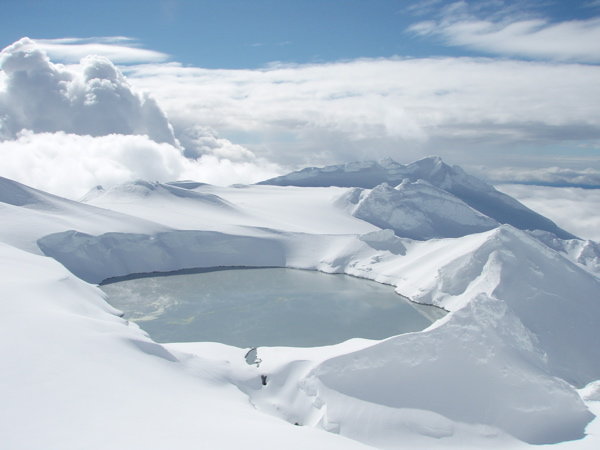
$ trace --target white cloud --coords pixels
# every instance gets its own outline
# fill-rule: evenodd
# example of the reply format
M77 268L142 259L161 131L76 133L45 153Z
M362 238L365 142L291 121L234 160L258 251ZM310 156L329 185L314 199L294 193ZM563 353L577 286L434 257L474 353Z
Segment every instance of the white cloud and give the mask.
M405 7L405 11L417 16L428 15L435 12L439 10L444 0L418 0Z
M129 64L157 62L162 62L168 59L169 55L157 51L139 48L136 40L128 37L116 36L111 37L79 38L41 39L34 39L37 46L51 58L66 63L77 63L86 56L91 55L104 56L114 63L125 64Z
M144 179L154 181L171 181L179 179L192 179L219 185L243 182L250 183L271 177L280 172L278 167L260 160L232 161L212 155L205 155L196 160L191 160L183 156L180 150L167 143L157 143L144 136L114 134L98 137L74 135L62 132L50 133L35 133L23 130L15 140L0 141L0 175L55 194L72 198L79 198L95 185L110 186L135 179Z
M504 167L502 168L480 168L479 171L484 177L496 183L514 183L533 184L563 187L567 186L582 187L589 187L600 188L600 170L591 168L577 170L561 167L553 167L533 169L528 169L517 167Z
M439 154L453 164L474 165L496 160L505 167L507 153L513 151L514 159L536 163L533 149L559 145L565 147L561 159L574 148L592 158L600 152L600 66L471 58L371 59L307 65L274 65L258 70L213 70L181 66L175 63L148 64L123 67L128 79L104 57L90 57L73 66L54 65L31 40L22 40L4 50L0 59L0 135L5 139L3 155L12 149L12 173L17 173L20 180L34 184L25 169L17 171L19 145L29 148L21 154L23 167L41 165L42 155L33 151L33 143L41 145L42 137L56 143L63 132L65 145L81 149L63 153L74 158L87 158L84 147L105 148L109 138L95 141L79 140L76 135L124 135L113 139L120 151L100 157L100 166L108 171L110 158L122 182L127 176L144 177L149 174L146 165L159 160L153 144L165 142L178 152L179 169L162 173L160 179L189 177L222 184L257 181L294 167L390 156L404 163L429 154ZM134 169L133 154L144 158L142 151L127 150L132 143L125 136L141 138L151 148L141 170ZM82 186L84 177L92 185L111 177L89 170L75 186ZM40 187L51 185L38 171ZM19 132L23 129L34 130L29 139ZM59 160L62 153L51 149ZM142 137L147 134L154 142Z
M4 88L0 95L0 139L11 139L22 129L29 129L38 132L64 131L68 133L85 134L96 136L106 135L111 133L147 135L156 142L167 142L175 145L174 135L166 117L152 97L134 91L117 68L103 56L88 56L83 59L77 72L51 62L43 51L31 40L23 38L0 52L0 68L4 74Z
M523 17L522 14L510 15L506 13L483 17L472 13L465 2L457 2L455 8L445 10L442 19L435 21L425 21L412 25L408 31L421 36L441 37L448 45L464 47L495 54L563 61L596 63L600 62L600 25L600 16L582 20L574 20L559 22L552 22L543 18Z
M85 56L79 65L67 66L53 63L34 41L24 38L0 52L0 157L2 161L0 175L61 195L78 197L97 184L111 185L137 178L164 181L188 178L215 184L247 183L259 181L281 173L282 169L260 158L245 148L220 137L212 130L193 120L177 129L182 144L176 139L167 117L153 97L132 88L118 68L103 56Z
M316 65L287 66L275 65L259 70L214 70L186 67L175 64L144 65L127 68L127 74L132 84L154 93L176 128L197 121L260 155L284 164L304 165L390 156L405 162L427 154L440 154L455 163L489 160L500 151L526 146L563 145L567 150L583 146L600 150L600 67L570 64L467 58L396 59L358 60Z
M109 134L144 135L157 142L164 142L179 147L179 143L173 133L172 127L162 109L150 95L133 89L118 68L103 56L85 56L78 65L65 66L52 63L44 52L34 41L24 38L0 52L1 84L4 88L0 92L0 139L13 139L23 129L39 132L51 132L62 131L73 134L97 136L104 136ZM195 158L205 154L209 154L238 161L251 161L255 156L246 149L217 136L215 132L192 120L190 124L178 130L186 155Z
M527 206L549 218L566 230L580 237L600 242L600 215L595 213L600 210L600 189L565 188L516 185L499 185L498 189L516 198Z

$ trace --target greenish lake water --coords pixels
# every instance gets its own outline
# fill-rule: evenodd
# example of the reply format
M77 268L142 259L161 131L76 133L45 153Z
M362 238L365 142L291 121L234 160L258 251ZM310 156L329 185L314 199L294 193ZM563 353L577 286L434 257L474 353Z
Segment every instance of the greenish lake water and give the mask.
M438 308L413 304L395 292L392 287L371 281L343 275L332 275L319 272L280 268L263 268L259 269L235 269L139 278L99 286L109 295L109 303L124 312L125 318L137 322L157 342L191 342L208 341L219 342L244 348L258 346L286 346L307 347L334 344L354 337L380 339L403 333L422 330L446 313Z

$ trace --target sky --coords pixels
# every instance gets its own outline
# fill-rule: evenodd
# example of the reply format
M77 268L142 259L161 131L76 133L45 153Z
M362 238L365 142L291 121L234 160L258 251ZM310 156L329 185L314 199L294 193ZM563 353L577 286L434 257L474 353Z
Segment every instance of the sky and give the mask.
M508 0L455 1L443 0L403 1L381 0L255 0L187 1L183 0L103 1L0 0L0 38L0 132L1 174L73 197L93 184L109 184L133 177L162 179L187 177L215 183L252 182L302 167L390 157L404 163L435 154L493 181L597 188L600 182L600 1ZM78 177L77 188L69 188L61 171ZM32 40L12 45L26 36Z
M566 36L570 31L555 29L562 25L573 32L585 30L592 35L598 33L599 1L560 1L542 0L457 2L438 0L220 0L106 0L99 2L68 0L2 0L3 21L0 37L6 45L24 36L42 39L58 39L68 37L97 37L116 36L133 38L141 46L163 55L167 59L195 67L237 69L260 68L274 62L306 64L361 58L452 56L494 56L500 53L528 58L546 55L572 61L600 62L600 50L595 42L588 42L588 49L576 49L575 42L562 56L556 42L533 42L545 33ZM478 22L487 28L488 42L478 37L475 28ZM531 43L518 52L516 39L519 35ZM506 36L505 49L501 49L497 39ZM575 33L571 38L580 39Z

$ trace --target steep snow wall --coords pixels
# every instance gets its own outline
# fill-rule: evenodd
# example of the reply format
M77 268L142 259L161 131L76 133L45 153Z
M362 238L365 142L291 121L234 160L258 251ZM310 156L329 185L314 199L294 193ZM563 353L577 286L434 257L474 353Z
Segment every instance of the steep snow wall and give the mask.
M281 267L286 265L285 250L278 240L231 235L207 231L177 231L158 233L153 235L122 233L107 233L100 236L95 236L73 231L48 235L37 242L45 254L54 258L63 264L77 276L89 282L98 283L108 278L136 273L177 270L187 268L227 266L274 266Z

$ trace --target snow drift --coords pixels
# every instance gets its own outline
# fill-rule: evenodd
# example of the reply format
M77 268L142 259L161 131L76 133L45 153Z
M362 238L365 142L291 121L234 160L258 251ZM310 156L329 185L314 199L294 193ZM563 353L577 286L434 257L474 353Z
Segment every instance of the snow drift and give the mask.
M442 326L418 335L414 333L391 338L379 344L323 362L303 380L303 391L314 401L318 397L322 412L321 423L337 423L341 430L356 427L361 414L351 414L343 410L351 404L359 411L371 404L381 405L399 412L408 409L434 412L459 423L481 423L500 428L522 440L536 444L551 443L583 437L582 427L592 416L569 385L561 380L549 377L539 370L543 364L532 343L534 338L500 300L481 295ZM428 419L416 423L426 430ZM339 393L353 401L340 402ZM371 424L362 424L366 428Z

